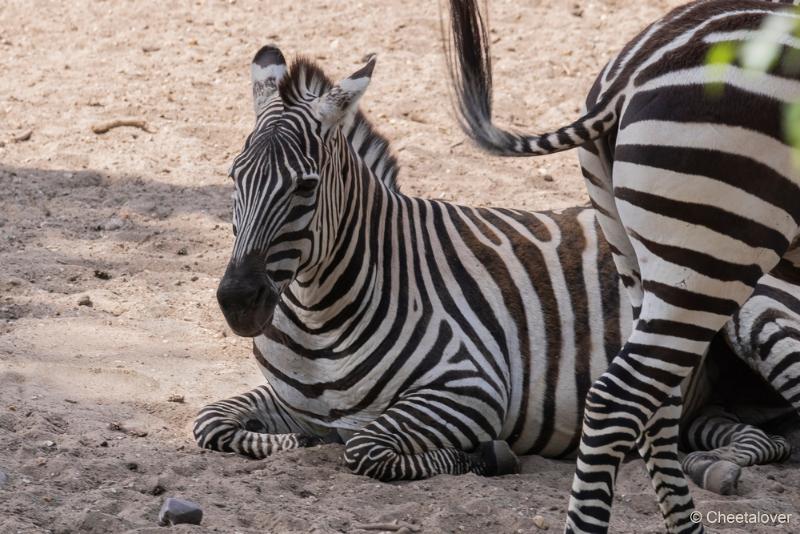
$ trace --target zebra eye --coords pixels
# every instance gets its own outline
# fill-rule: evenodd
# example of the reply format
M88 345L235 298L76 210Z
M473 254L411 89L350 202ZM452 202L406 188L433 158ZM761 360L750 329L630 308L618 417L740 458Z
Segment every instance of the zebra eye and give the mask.
M311 196L314 192L318 183L319 183L319 178L316 176L304 176L298 180L296 187L296 193L301 196L306 197Z

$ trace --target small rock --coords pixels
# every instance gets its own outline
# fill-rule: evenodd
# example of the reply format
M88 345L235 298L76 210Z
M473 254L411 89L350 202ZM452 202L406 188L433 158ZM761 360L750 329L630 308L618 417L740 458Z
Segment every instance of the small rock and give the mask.
M167 398L168 402L180 403L184 403L185 399L183 395L176 394L172 394Z
M94 276L99 279L104 280L109 280L113 277L106 271L102 270L95 270L94 272Z
M542 179L546 182L552 182L554 181L554 177L553 176L549 174L545 174Z
M121 229L124 225L124 221L117 217L112 217L102 224L102 229L106 231L113 231Z
M55 442L54 442L50 440L46 440L40 443L41 447L46 448L52 448L56 446Z
M78 305L81 306L85 306L92 307L93 303L88 295L83 295L85 296L80 297L78 301Z
M138 465L136 462L129 462L125 464L125 466L126 468L131 471L138 471L139 466Z
M189 524L199 525L202 521L203 511L197 503L174 498L167 498L162 507L159 514L159 524L164 525Z
M771 482L768 486L769 491L776 493L784 493L785 489L783 485L776 481L775 482Z
M188 250L186 247L182 247L177 251L177 255L184 256L185 256L188 254Z
M124 429L121 423L115 421L111 421L108 426L109 430L116 431L124 431Z
M25 131L12 137L12 141L15 142L24 142L30 140L33 132L32 130L27 130Z
M105 441L100 442L99 446L102 447L108 447L108 442L104 440Z
M4 487L9 481L9 477L4 471L0 470L0 489Z
M538 529L543 530L547 530L549 527L544 517L540 515L535 515L532 520L534 524Z

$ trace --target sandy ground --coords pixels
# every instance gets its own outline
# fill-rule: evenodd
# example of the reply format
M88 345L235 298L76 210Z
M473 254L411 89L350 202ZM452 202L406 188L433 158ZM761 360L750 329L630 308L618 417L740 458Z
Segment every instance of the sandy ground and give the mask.
M0 532L162 532L155 521L164 496L179 496L201 502L206 514L201 527L174 527L180 532L368 532L358 526L397 520L430 532L537 532L532 517L542 515L551 531L560 529L572 471L570 463L526 457L523 475L494 479L467 476L388 485L351 475L340 464L341 447L332 445L285 453L260 462L197 450L189 435L191 420L200 406L260 383L248 342L228 333L213 296L232 242L229 223L231 187L225 172L253 122L247 71L252 53L265 42L277 42L287 55L302 53L320 61L335 78L348 75L367 52L378 52L380 64L362 106L392 141L403 168L400 179L404 192L468 203L540 208L574 205L586 200L573 153L535 161L489 159L465 143L449 111L436 1L207 1L203 2L1 0L0 17L0 467L9 477L0 487ZM497 112L502 122L523 126L553 126L574 117L597 69L642 26L680 1L502 1L492 2L497 81ZM726 525L725 532L800 532L800 469L790 464L747 470L739 498L724 498L695 490L700 511L794 513L790 526ZM661 532L661 520L640 461L626 465L621 474L613 528L614 532ZM122 117L145 119L153 133L127 127L94 134L92 124ZM184 403L169 402L170 395L183 395Z

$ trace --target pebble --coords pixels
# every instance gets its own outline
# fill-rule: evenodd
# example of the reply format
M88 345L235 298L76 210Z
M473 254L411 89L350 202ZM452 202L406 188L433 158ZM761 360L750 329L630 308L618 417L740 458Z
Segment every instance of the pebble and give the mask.
M184 395L176 394L172 394L167 398L168 402L179 403L184 403L185 400Z
M159 524L164 525L189 524L199 525L203 517L203 511L199 504L193 502L174 498L167 498L164 503L159 513Z
M547 530L549 527L544 517L540 515L535 515L532 520L535 526L539 529L543 530Z
M9 479L9 477L4 471L0 470L0 489L8 483Z
M92 307L93 305L92 301L88 295L83 295L85 296L80 297L78 301L78 305L81 306L85 306Z
M783 493L785 490L784 486L780 483L776 481L772 482L768 485L769 492L770 491L771 491L775 493Z
M106 231L113 231L121 229L124 225L124 221L122 219L115 217L109 219L102 225L102 229Z

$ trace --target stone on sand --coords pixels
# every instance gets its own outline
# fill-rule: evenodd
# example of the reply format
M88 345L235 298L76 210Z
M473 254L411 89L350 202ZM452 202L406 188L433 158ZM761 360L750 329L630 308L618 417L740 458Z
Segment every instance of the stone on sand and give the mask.
M199 525L202 522L203 511L199 504L193 502L175 498L167 498L162 506L159 515L159 524L164 525L189 524Z

